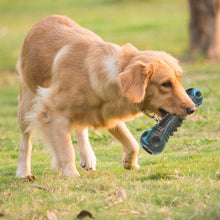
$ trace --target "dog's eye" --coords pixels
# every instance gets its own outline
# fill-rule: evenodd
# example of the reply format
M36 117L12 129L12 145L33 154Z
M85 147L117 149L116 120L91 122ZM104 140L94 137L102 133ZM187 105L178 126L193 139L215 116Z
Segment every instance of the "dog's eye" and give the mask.
M172 88L172 84L169 80L168 82L162 83L162 87L167 88Z

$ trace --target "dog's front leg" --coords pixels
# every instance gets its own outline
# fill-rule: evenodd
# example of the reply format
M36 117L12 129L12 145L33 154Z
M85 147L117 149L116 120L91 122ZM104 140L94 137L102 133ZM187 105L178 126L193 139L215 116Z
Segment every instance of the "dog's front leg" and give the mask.
M137 157L139 149L139 145L126 126L125 123L121 122L114 127L107 130L114 136L114 137L120 141L123 146L123 157L122 161L123 163L123 167L126 169L135 169L139 168L139 166L137 162Z
M86 127L85 129L79 130L76 131L76 134L79 151L80 161L80 165L86 170L91 170L89 169L95 170L96 168L96 158L89 141L88 136L88 130Z

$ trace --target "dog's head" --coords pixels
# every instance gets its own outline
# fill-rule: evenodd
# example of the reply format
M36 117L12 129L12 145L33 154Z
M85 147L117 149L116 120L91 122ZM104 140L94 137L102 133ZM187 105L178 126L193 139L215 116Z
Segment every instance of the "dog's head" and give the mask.
M120 71L119 78L122 94L131 101L139 106L139 108L149 113L155 113L161 117L168 112L169 113L183 118L190 114L192 114L196 109L195 105L188 96L182 86L180 79L182 71L177 60L165 52L143 51L139 51L130 44L127 44L122 47L122 51L119 55L119 67Z

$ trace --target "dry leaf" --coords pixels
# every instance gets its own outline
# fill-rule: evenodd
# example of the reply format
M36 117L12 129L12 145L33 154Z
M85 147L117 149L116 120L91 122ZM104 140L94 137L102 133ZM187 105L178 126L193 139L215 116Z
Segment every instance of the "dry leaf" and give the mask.
M108 208L116 205L122 202L127 199L127 194L125 190L123 189L119 191L113 195L109 195L106 200L107 201L111 203L107 206L103 208L107 209L108 209Z
M124 189L120 190L118 193L117 191L116 197L121 198L119 199L126 200L127 198L127 194L125 190Z
M31 175L29 175L23 178L23 182L29 182L36 179L35 176Z
M82 210L77 216L76 218L78 219L82 219L87 217L93 219L94 219L93 215L88 211L86 210Z
M56 215L53 211L49 210L47 210L47 218L50 220L58 220L57 216Z

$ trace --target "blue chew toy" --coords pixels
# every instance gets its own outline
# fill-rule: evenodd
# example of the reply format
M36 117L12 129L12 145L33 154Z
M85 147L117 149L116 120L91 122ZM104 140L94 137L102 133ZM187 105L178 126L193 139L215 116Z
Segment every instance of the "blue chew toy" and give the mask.
M146 131L142 134L140 139L140 143L144 150L150 154L155 155L159 155L164 149L168 141L170 136L176 131L177 131L177 128L181 126L183 122L184 118L179 118L176 116L167 113L160 121L159 123L154 126L150 129ZM194 88L191 88L186 90L186 92L191 99L198 108L202 103L203 101L203 97L202 94L199 90Z

